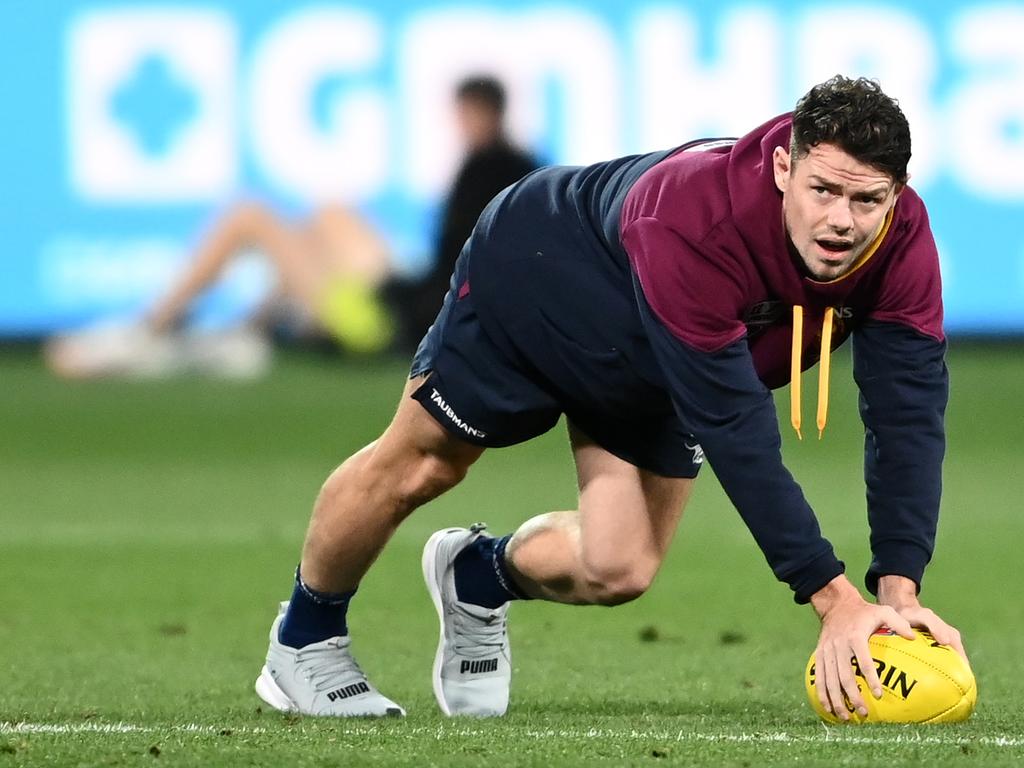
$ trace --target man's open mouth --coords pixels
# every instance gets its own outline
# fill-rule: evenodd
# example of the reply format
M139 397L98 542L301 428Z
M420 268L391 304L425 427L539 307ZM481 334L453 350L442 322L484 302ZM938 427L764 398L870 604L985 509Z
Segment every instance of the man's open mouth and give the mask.
M817 239L816 242L821 248L827 251L835 253L843 253L849 251L853 246L853 242L849 241L825 239Z

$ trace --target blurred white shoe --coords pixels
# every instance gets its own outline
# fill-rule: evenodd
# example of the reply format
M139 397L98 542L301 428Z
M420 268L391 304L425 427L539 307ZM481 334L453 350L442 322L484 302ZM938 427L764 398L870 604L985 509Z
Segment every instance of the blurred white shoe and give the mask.
M155 378L169 376L183 371L185 363L181 341L175 335L154 333L146 325L139 323L110 322L96 325L80 331L52 338L46 344L44 354L49 367L58 375L68 378L82 379L110 377L139 378Z
M268 372L272 359L272 345L262 334L250 328L236 328L221 330L156 333L144 323L103 323L74 333L56 337L47 342L44 353L48 366L59 376L75 379L112 378L154 379L196 373L234 379L251 379L261 377Z
M184 337L184 357L189 371L231 379L255 379L267 374L271 365L273 353L272 345L263 334L251 328L241 327L215 331L191 332Z

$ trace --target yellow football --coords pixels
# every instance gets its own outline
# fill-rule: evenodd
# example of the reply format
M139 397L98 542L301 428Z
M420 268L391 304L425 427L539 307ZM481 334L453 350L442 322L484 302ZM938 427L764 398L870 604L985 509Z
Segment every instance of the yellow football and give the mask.
M968 719L973 712L977 699L976 681L970 667L951 647L937 643L928 632L915 629L916 640L908 640L887 629L881 629L869 638L869 648L883 691L881 699L875 699L867 685L855 659L850 659L869 714L863 718L846 702L850 715L849 723L943 723L958 722ZM812 707L823 721L834 724L844 722L821 707L815 686L816 674L813 652L805 670L805 688Z

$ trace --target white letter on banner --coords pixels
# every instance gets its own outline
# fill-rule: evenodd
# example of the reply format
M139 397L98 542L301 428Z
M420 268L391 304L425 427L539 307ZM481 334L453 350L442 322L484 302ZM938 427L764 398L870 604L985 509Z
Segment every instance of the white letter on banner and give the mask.
M493 74L503 81L508 91L510 131L516 140L534 147L552 122L562 127L553 144L557 156L544 158L552 162L583 163L611 158L621 151L620 57L609 30L591 15L577 9L563 8L515 12L462 8L424 12L413 17L403 32L398 65L406 140L401 166L407 170L406 184L414 196L435 197L442 191L461 154L452 113L454 87L461 78L471 74ZM549 87L556 87L558 120L548 112L546 94Z
M218 199L229 192L236 182L237 150L235 119L235 30L230 18L221 12L193 9L127 8L87 12L73 19L69 28L66 70L68 89L69 176L72 188L85 200L120 203L202 201Z
M255 158L275 184L304 199L354 201L377 193L387 180L388 113L385 98L378 88L345 84L342 78L354 75L364 76L383 59L382 27L374 17L356 10L316 8L297 12L270 29L255 48L248 90ZM326 114L317 115L318 96L326 100Z
M717 62L713 64L700 61L700 31L690 15L680 10L660 9L644 12L633 28L633 44L636 52L639 129L639 150L648 151L703 137L742 135L780 111L780 72L782 31L775 15L766 10L750 7L728 13L720 20Z
M1024 9L1007 6L991 6L966 11L951 28L954 49L962 62L973 70L973 76L952 94L948 107L948 142L950 163L961 184L974 193L987 198L1019 200L1024 198L1024 41Z
M858 4L809 11L800 24L793 61L798 65L796 81L801 95L814 85L838 74L856 78L862 76L878 79L884 91L898 101L911 126L913 155L910 168L915 188L920 189L931 181L937 171L939 130L938 120L929 101L938 71L936 47L922 21L903 11L879 5Z

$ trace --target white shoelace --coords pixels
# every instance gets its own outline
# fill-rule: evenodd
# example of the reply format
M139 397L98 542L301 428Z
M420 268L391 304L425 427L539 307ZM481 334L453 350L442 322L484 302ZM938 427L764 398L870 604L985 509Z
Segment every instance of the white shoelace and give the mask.
M489 613L487 618L476 615L456 602L450 607L455 634L454 651L462 656L473 657L481 657L491 655L503 649L507 641L504 618L494 612ZM463 639L464 643L458 641Z
M296 663L305 670L306 676L316 691L321 692L360 680L367 679L346 646L332 643L326 647L311 649L300 649L296 655Z

